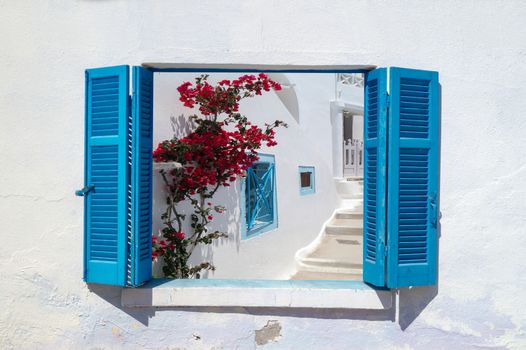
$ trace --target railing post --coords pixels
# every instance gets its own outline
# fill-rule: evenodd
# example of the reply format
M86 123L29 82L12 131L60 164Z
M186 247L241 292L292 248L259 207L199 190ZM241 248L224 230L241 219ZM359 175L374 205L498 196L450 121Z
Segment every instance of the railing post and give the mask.
M364 173L364 148L363 141L358 141L357 139L357 148L358 160L356 176L360 176L363 177Z

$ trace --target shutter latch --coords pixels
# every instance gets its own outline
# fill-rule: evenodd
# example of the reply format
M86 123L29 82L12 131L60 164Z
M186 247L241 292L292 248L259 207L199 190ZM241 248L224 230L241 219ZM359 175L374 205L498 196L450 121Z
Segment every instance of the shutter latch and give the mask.
M95 188L95 186L93 185L88 185L90 186L86 186L80 190L77 190L75 193L76 196L84 196Z

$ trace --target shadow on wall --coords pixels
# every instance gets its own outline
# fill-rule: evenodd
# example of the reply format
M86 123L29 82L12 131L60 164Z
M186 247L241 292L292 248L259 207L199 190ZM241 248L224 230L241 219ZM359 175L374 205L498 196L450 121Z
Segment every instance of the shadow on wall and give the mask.
M196 247L189 260L190 265L196 265L206 261L214 264L214 249L226 245L235 245L237 252L240 250L241 238L241 222L240 217L241 213L240 200L240 179L229 187L221 188L210 201L213 205L218 205L226 207L227 211L220 213L211 212L214 218L212 223L209 228L210 232L216 231L227 233L228 237L217 240L210 245L205 245L201 244ZM165 209L163 200L165 195L160 176L154 174L154 194L153 232L156 233L163 227L160 215ZM163 264L162 259L153 263L153 275L156 277L163 277L162 268ZM184 201L178 205L183 208L183 212L192 212L192 207L188 201ZM189 233L190 227L190 221L186 220L182 230ZM209 271L203 271L200 278L209 278Z
M181 311L201 313L230 314L234 313L259 316L268 316L327 319L342 319L372 321L396 321L396 300L394 300L391 309L381 310L349 309L298 308L264 307L140 307L134 308L122 307L121 302L121 287L92 284L88 284L88 289L113 306L119 309L145 326L149 326L149 319L155 317L157 312L170 311ZM152 294L152 288L148 291Z
M194 122L183 114L176 116L170 116L170 122L172 129L174 137L179 139L186 136L195 130L196 126Z
M298 98L296 92L294 88L294 84L291 83L286 74L280 73L268 73L269 77L273 80L278 82L282 85L283 89L275 92L277 96L293 118L300 125L300 119Z
M169 311L181 311L207 313L233 313L263 316L268 316L329 319L340 319L374 321L387 321L396 322L396 313L398 308L398 321L401 331L406 330L436 296L438 292L438 286L404 288L399 290L398 307L395 299L391 308L386 310L340 309L296 308L251 307L156 307L127 308L121 306L121 287L92 284L88 284L90 291L130 316L145 326L149 326L149 319L154 317L157 312Z
M413 287L400 289L399 294L399 324L401 329L404 330L408 328L412 323L422 312L436 296L438 293L438 286Z
M210 262L214 265L214 249L222 246L236 244L236 251L239 253L241 241L241 223L242 221L240 216L242 212L240 207L241 189L240 183L241 179L227 187L221 188L211 200L212 205L221 205L228 209L222 213L211 213L214 217L213 223L210 226L210 232L217 231L226 233L229 237L216 240L210 245L200 245L193 253L189 261L190 263L195 265L205 261ZM210 278L210 271L205 271L201 274L201 278Z
M121 297L122 287L105 285L95 284L86 284L90 292L95 294L116 308L124 312L137 321L146 326L148 326L150 318L154 317L155 313L155 308L123 308L121 305Z

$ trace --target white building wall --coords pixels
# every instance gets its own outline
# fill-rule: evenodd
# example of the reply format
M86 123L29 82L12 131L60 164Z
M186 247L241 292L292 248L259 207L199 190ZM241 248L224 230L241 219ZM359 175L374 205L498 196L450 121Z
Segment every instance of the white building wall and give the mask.
M276 129L278 145L270 148L262 147L261 152L275 155L278 216L278 228L248 239L242 239L240 231L243 221L240 215L241 203L240 180L231 187L220 190L212 201L214 205L226 205L227 211L222 214L215 214L210 229L227 232L229 237L195 252L192 261L196 263L208 259L212 260L217 269L214 273L204 275L212 278L287 279L294 272L296 251L310 243L318 234L324 222L329 218L336 206L337 199L332 172L332 127L330 113L330 103L335 97L335 74L328 73L320 74L275 74L271 78L288 84L279 92L271 92L241 101L240 112L248 117L250 121L263 127L265 123L283 120L289 127ZM154 81L154 144L173 137L175 119L175 134L185 134L184 119L197 112L197 108L190 110L180 102L177 87L185 81L194 82L195 77L202 73L155 73ZM158 174L154 182L154 233L162 228L160 215L165 209L166 197L162 180ZM316 175L316 194L300 196L298 166L314 166ZM209 82L213 84L223 79L235 79L244 73L216 74L210 74ZM297 115L290 112L298 110Z
M185 348L190 349L256 349L255 332L274 320L281 328L279 336L264 349L383 349L416 349L525 348L526 307L523 296L526 289L525 233L526 203L526 118L526 64L525 2L521 1L344 1L224 1L216 2L36 1L0 1L0 163L2 171L0 178L0 281L0 344L3 349ZM82 281L82 201L72 195L83 182L83 128L84 68L149 61L208 63L319 64L371 64L439 70L442 87L442 130L440 276L438 288L401 289L396 309L385 312L233 308L229 309L120 309L120 289L101 286L87 287Z

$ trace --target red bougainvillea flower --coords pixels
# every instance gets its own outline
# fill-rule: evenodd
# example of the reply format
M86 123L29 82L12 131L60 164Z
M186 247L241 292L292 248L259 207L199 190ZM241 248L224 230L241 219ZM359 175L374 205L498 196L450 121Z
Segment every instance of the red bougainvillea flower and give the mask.
M153 157L156 162L179 162L183 167L167 171L160 170L170 195L168 204L189 200L192 203L198 203L194 196L211 199L220 186L227 187L240 176L244 176L247 170L258 159L257 152L262 146L272 147L277 145L274 128L287 125L280 121L260 127L251 123L246 116L239 113L239 104L242 99L253 97L272 90L280 91L282 86L263 73L256 75L245 75L233 80L224 79L212 86L207 80L207 74L196 78L195 83L185 82L178 87L179 99L187 109L197 107L201 114L190 116L197 127L185 137L162 141L153 152ZM192 226L194 231L187 240L185 233L181 231L181 221L175 229L169 218L175 207L167 211L167 227L163 231L164 241L152 237L153 249L152 260L162 255L167 266L173 265L173 258L180 249L186 249L185 243L194 246L205 241L199 239L206 230L206 224L214 219L210 212L198 204L193 204L196 209L193 215L201 221ZM213 210L218 213L224 212L226 208L216 205ZM212 207L212 202L207 202L208 207ZM218 238L226 235L217 235Z
M175 233L175 237L180 240L183 240L185 237L185 233L180 231Z
M239 101L245 97L251 97L255 95L261 95L263 91L268 91L273 90L277 91L281 90L281 85L271 79L265 73L260 73L257 77L253 75L244 75L232 81L226 79L218 82L217 86L212 86L206 81L207 75L196 79L195 87L191 82L185 82L177 88L180 95L180 100L185 107L193 108L197 104L199 107L199 111L204 115L215 115L221 113L230 113L237 112L239 107Z

